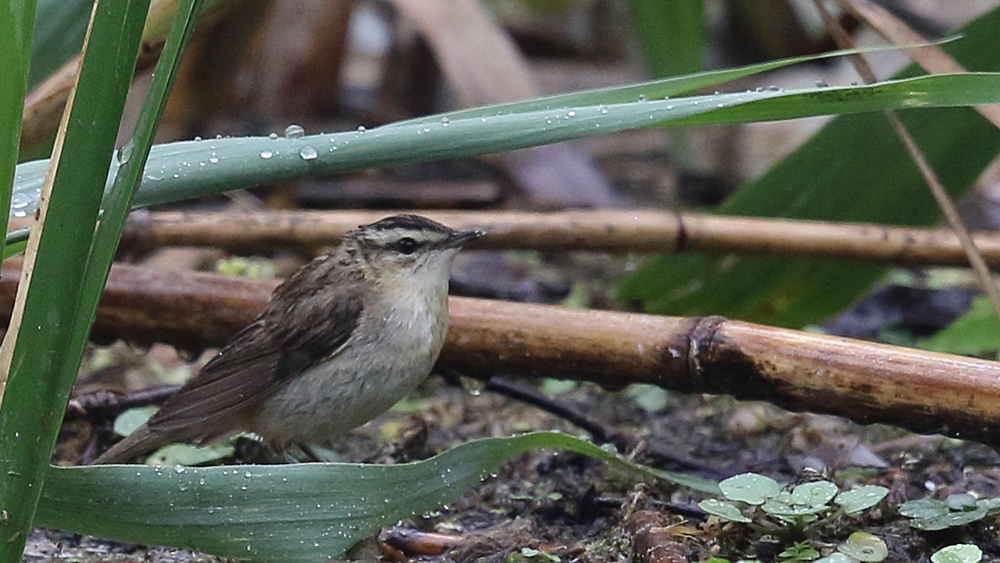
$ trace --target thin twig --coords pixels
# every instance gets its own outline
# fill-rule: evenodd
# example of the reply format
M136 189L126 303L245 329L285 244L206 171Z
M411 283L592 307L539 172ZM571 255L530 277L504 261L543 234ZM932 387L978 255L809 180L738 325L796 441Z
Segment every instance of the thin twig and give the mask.
M581 412L527 387L494 376L487 380L486 389L529 404L566 420L588 432L596 443L611 443L621 452L628 452L637 444L636 439L608 428L605 424ZM723 475L719 471L695 460L674 454L650 446L643 454L660 467L668 467L680 470L695 470L708 477L720 479Z

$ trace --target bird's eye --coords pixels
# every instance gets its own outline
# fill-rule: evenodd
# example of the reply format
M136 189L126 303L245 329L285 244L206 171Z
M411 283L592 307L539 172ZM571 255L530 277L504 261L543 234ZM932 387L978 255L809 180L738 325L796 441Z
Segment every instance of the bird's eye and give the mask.
M397 248L400 253L405 255L409 255L414 253L420 245L413 238L405 237L400 239L397 243Z

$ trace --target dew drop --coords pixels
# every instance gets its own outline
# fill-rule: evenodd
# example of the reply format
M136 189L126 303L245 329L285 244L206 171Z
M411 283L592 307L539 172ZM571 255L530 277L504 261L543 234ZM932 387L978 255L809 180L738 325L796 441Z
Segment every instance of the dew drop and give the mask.
M212 153L212 154L209 159L208 158L209 163L215 164L219 163L219 159L215 153Z
M273 132L271 132L268 136L269 139L272 140L277 140L279 137L277 133Z
M571 110L567 112L566 117L568 118L572 118L576 116L576 112L573 110Z
M602 105L600 106L599 107L599 112L602 114L606 114L608 113L608 109L607 106L603 105Z
M440 121L440 122L443 127L447 127L450 123L450 119L446 117L442 117Z
M178 464L173 467L175 473L180 474L184 473L187 469L182 465Z
M637 102L644 102L648 100L647 96L643 94L644 95L639 95Z
M297 139L303 137L305 133L304 129L302 126L295 124L291 124L286 127L285 132L285 137L289 139Z
M314 147L308 145L303 147L299 151L299 156L304 160L308 161L316 159L318 157L318 153Z
M829 87L828 83L822 80L820 80L815 82L815 86L818 88L822 88Z
M12 209L23 209L29 206L31 199L23 193L16 192L12 195L11 204Z
M364 133L366 130L365 126L361 125L359 125L357 129L357 132L360 133Z
M198 142L203 140L201 136L195 136L193 140L197 142Z
M273 155L272 151L268 150L261 150L259 154L260 158L265 160L269 159L273 157Z
M134 144L130 141L120 149L116 153L116 159L118 163L123 165L128 162L130 158L133 151Z

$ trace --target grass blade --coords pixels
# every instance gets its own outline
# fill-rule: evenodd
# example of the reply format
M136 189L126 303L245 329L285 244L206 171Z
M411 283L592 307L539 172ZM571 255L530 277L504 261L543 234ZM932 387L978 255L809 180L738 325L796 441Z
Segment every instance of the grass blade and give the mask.
M4 17L0 17L0 61L0 209L11 209L11 191L18 154L22 111L26 89L31 51L31 41L36 4L33 0L9 2ZM0 232L6 232L7 224L7 215L0 220Z
M922 77L867 86L789 90L766 90L619 103L620 90L604 91L589 97L591 105L479 117L440 118L432 123L402 122L365 131L287 138L252 137L179 142L154 146L134 206L141 207L271 183L299 177L489 153L557 142L645 126L700 123L723 123L890 109L1000 103L1000 73L971 73ZM34 161L18 166L14 191L30 202L43 179L45 161ZM119 165L112 161L111 176ZM30 204L21 213L33 211Z
M195 17L200 11L202 0L182 0L160 56L143 107L140 111L133 136L119 152L117 160L122 164L104 201L104 209L91 251L87 269L83 284L81 312L91 320L77 323L77 340L84 342L88 334L129 212L145 166L156 130L167 102L169 92L176 78L183 51L194 30Z
M41 209L40 229L33 233L25 265L25 277L13 317L21 321L5 335L3 360L9 376L0 411L0 464L5 470L0 476L0 504L5 510L0 521L0 532L6 540L0 544L0 561L20 560L65 407L79 365L83 342L74 343L75 323L82 321L78 312L79 292L107 176L107 169L148 6L148 0L99 1L95 8L73 103L56 146L51 186L46 193L47 205Z

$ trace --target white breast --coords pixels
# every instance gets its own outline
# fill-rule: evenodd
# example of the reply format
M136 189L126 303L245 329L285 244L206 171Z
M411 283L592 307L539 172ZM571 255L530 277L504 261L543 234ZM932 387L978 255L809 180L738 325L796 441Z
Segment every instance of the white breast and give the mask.
M363 323L338 355L329 361L320 364L295 379L264 403L256 418L253 430L270 442L278 444L324 442L368 421L391 407L424 380L433 366L441 349L447 329L447 288L436 291L417 291L411 286L402 299L389 298L385 302L395 302L397 306L383 309L380 315L364 315ZM414 279L418 285L425 280Z

